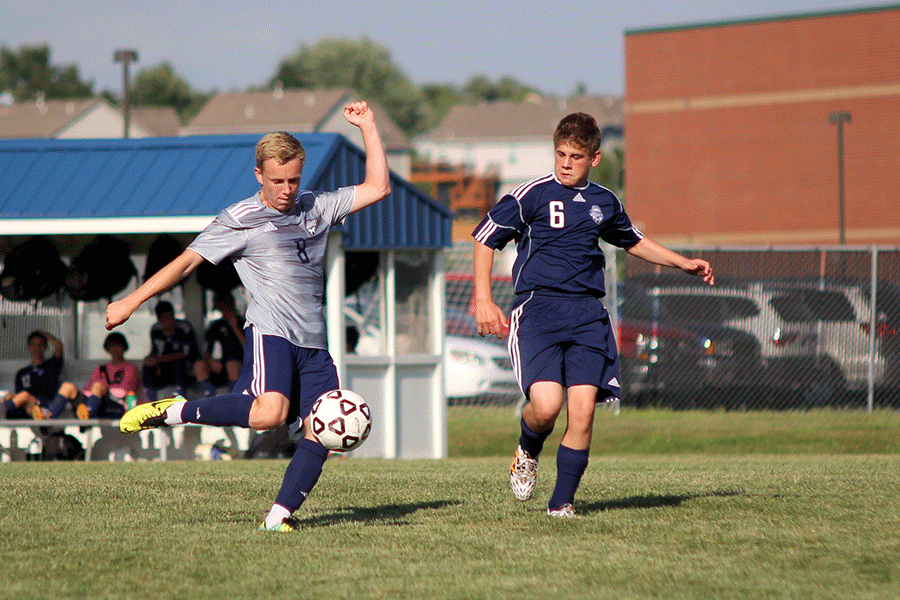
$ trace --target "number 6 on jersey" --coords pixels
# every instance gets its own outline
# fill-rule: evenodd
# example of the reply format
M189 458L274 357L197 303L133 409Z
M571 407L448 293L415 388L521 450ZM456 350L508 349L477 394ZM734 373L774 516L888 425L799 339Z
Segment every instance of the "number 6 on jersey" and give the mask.
M553 228L563 228L565 224L564 202L560 201L552 201L549 203L550 217L550 226Z

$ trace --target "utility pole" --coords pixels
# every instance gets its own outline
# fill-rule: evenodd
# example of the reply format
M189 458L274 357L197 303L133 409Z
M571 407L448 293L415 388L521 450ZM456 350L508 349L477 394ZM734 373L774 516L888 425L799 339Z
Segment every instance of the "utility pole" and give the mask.
M838 176L839 198L839 244L845 245L845 192L844 169L844 123L851 123L851 113L846 111L830 112L829 122L837 125Z
M123 64L123 99L122 106L124 121L124 127L123 138L130 138L130 103L131 105L130 90L129 67L132 62L137 62L138 58L137 50L132 49L119 49L114 52L114 62Z

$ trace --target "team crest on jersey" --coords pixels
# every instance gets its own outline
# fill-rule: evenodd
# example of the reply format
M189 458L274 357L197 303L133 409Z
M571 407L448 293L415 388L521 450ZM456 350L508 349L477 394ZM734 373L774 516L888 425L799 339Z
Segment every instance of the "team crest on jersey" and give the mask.
M598 205L594 205L590 207L589 213L591 217L595 223L600 224L603 220L603 215L602 211Z
M306 229L309 235L315 235L317 227L316 221L312 220L307 220L305 223Z

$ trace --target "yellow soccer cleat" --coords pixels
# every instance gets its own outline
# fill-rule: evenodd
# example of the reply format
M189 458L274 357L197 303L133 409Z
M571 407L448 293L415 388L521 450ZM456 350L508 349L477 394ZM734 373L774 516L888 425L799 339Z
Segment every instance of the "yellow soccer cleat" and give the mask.
M166 409L176 402L187 400L178 394L174 397L138 405L128 411L121 417L119 425L120 431L124 433L131 433L149 429L168 426L165 422L165 416Z
M257 529L263 531L286 532L291 532L299 530L299 524L297 520L292 517L288 517L283 519L281 523L272 528L266 528L265 520Z

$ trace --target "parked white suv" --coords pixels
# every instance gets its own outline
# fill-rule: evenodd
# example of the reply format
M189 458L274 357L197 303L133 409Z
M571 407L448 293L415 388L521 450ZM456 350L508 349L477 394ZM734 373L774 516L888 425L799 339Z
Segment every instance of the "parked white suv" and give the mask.
M831 368L817 353L817 324L804 302L803 296L799 291L774 289L761 283L717 285L713 287L690 284L679 285L676 280L663 277L637 277L629 279L629 285L634 284L645 287L644 301L649 302L649 315L662 325L682 327L700 323L728 327L746 332L756 338L760 346L759 385L772 388L803 389L821 380L822 371Z
M900 295L895 287L881 284L876 291L879 307L872 332L871 286L868 282L854 283L823 279L816 281L792 281L770 284L803 294L804 301L817 323L818 334L817 351L831 358L840 370L843 386L850 390L861 390L867 388L869 380L869 366L871 362L873 385L880 386L900 384L900 374L897 367L900 362Z

